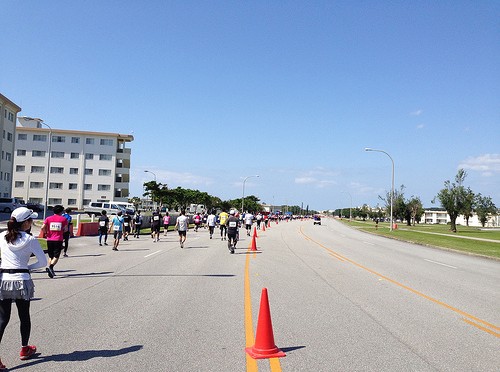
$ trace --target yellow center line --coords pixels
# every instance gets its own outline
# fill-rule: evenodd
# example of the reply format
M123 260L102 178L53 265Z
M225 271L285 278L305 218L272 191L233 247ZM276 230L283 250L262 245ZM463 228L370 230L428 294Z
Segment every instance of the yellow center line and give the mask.
M450 310L483 325L483 326L480 326L464 319L468 323L476 326L480 329L484 330L484 326L500 332L500 327L494 325L488 322L474 316L468 313L458 309L441 301L416 290L401 283L364 266L334 251L309 237L303 232L302 227L300 227L300 233L307 237L313 242L336 256L340 257L345 260L356 266L390 282L398 286L432 302ZM487 332L497 337L500 337L500 333L493 331L489 331Z
M279 358L270 358L269 363L270 361L270 368L272 372L280 372L282 371Z
M255 343L253 328L250 284L250 256L254 259L258 255L251 251L251 242L247 248L247 252L245 265L244 286L244 311L246 347L252 347ZM258 372L258 367L257 360L253 359L250 355L246 354L246 368L247 372ZM282 371L279 358L270 358L269 360L271 372L280 372ZM247 254L251 252L254 254Z
M244 307L245 331L246 347L250 347L254 345L254 335L253 331L252 310L251 306L250 285L249 271L250 261L250 255L247 254L246 257L245 269L244 282ZM247 372L257 372L258 370L257 361L245 352L246 358Z

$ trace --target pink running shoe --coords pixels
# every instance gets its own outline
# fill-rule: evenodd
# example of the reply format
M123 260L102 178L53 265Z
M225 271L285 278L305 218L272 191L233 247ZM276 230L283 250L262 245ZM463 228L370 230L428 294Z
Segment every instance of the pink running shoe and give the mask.
M23 346L20 353L20 359L22 360L26 360L28 359L35 354L37 349L36 346L29 345L27 346Z

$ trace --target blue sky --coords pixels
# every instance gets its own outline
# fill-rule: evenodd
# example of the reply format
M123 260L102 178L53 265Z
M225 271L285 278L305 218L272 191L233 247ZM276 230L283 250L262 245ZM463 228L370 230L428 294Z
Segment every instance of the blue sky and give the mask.
M266 203L302 205L319 210L345 207L366 204L375 206L391 186L391 161L384 153L364 152L365 146L385 150L395 161L395 187L405 184L405 196L419 196L427 208L446 180L452 180L461 166L467 170L466 186L500 202L500 1L155 1L18 1L2 1L2 47L0 92L22 107L21 115L41 118L54 128L114 132L135 135L132 147L131 195L141 195L143 183L153 178L145 169L155 173L159 182L175 187L195 188L226 199L240 198L244 177L259 174L245 182L245 195L254 194Z

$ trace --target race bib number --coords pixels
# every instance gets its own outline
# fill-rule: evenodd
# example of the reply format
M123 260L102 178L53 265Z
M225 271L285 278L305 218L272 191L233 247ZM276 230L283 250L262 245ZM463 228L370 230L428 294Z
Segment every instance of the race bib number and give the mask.
M113 228L114 231L119 231L120 230L120 226L118 225L114 225Z
M229 227L233 228L237 227L237 222L233 221L230 221L229 223Z
M153 220L158 221L159 220L159 216L155 216L154 215Z
M62 223L58 222L51 222L49 227L50 231L62 231Z
M106 225L105 221L99 221L99 226L104 227Z
M128 222L124 222L124 226L129 226L129 223Z

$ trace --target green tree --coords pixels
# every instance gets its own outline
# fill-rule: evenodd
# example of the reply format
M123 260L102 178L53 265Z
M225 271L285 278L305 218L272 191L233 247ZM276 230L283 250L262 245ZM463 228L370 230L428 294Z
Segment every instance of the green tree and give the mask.
M405 186L401 185L399 191L394 189L393 202L393 218L396 219L405 220L406 214L406 204L404 200L404 192ZM390 218L391 202L391 191L388 191L384 197L379 195L379 199L384 202L385 206L385 210L389 213Z
M469 226L469 218L473 215L475 199L475 195L470 188L467 188L467 190L465 190L464 201L463 210L462 212L465 218L466 222L466 226Z
M420 217L423 215L424 211L422 203L419 197L412 196L412 198L406 202L406 208L409 218L407 221L408 225L412 224L414 226L416 221L418 222L420 221Z
M160 193L161 183L157 183L156 181L148 181L143 184L145 190L143 196L149 196L153 202L160 202Z
M136 210L138 210L141 203L141 199L138 197L133 197L129 199L128 198L128 202L133 204Z
M475 196L475 202L476 212L478 215L479 220L482 226L484 227L488 219L488 215L497 215L498 211L497 208L490 197L483 197L480 193Z
M463 185L463 183L467 175L466 171L463 169L459 169L455 178L455 183L448 180L444 183L444 188L440 190L436 197L440 202L443 208L445 208L449 215L451 222L451 226L450 230L453 232L457 232L456 223L457 216L464 212L464 207L467 191Z

